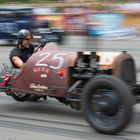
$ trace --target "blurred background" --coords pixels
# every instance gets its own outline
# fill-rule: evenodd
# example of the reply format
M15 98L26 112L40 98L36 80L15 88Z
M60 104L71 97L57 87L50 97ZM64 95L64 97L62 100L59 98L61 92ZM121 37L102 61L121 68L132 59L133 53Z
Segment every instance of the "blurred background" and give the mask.
M27 29L31 31L34 35L35 41L44 36L53 41L57 41L63 43L68 36L83 36L88 37L83 39L88 42L93 39L97 40L97 38L103 39L114 40L126 39L137 38L140 36L140 3L137 2L139 1L129 0L79 0L39 0L41 1L33 0L0 0L0 40L5 40L6 42L15 43L16 39L17 32L21 29Z
M9 52L12 48L17 42L17 34L19 30L23 29L27 29L33 33L34 37L33 42L38 43L41 38L45 38L50 41L57 42L62 49L67 49L71 51L76 50L86 49L103 51L127 51L134 56L138 69L140 69L139 55L140 33L140 5L139 0L39 0L0 0L0 46L1 50L7 53L0 56L0 64L7 61L7 57Z

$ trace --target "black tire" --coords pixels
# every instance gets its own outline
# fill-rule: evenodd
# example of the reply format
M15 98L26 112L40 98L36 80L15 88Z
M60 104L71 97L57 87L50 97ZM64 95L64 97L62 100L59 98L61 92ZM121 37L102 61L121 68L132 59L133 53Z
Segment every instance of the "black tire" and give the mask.
M132 113L132 107L134 103L133 96L132 96L128 87L125 83L118 78L113 76L106 75L102 75L100 76L96 76L87 83L83 91L82 102L82 104L83 112L87 120L92 127L97 131L104 134L114 134L118 133L124 129L128 124L131 119ZM114 118L115 120L112 119Z
M42 96L35 95L31 95L28 99L28 101L38 101Z

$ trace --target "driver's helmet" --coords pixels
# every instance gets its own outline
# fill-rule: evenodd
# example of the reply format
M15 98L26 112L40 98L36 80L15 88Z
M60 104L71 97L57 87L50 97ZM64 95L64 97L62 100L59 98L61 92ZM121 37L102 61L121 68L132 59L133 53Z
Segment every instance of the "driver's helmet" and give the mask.
M18 42L21 43L22 43L22 40L25 39L29 39L29 40L33 39L33 36L31 32L25 29L23 29L19 31L17 35Z

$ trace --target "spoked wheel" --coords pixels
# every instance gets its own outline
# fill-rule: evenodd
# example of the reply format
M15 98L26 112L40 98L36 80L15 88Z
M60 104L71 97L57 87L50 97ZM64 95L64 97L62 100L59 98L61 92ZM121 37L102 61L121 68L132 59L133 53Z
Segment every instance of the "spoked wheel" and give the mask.
M17 91L19 92L14 91L11 95L16 101L21 101L19 102L26 101L29 99L30 95L30 94L25 93L21 92Z
M84 89L83 93L82 104L83 110L86 118L92 127L96 130L101 133L108 134L115 134L119 132L126 127L130 120L131 120L132 112L132 107L134 99L125 83L119 79L115 77L106 75L101 75L103 76L97 76L92 79L87 84Z

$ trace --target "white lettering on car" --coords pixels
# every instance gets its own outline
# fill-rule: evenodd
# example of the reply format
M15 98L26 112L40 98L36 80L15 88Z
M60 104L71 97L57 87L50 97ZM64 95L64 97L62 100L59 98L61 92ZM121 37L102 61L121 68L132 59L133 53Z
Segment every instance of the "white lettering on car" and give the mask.
M58 53L54 54L48 53L41 53L39 56L42 58L40 59L39 59L35 65L35 66L39 67L43 67L41 66L46 67L53 69L59 69L63 66L64 62L64 58L61 56L68 55L65 53ZM58 65L54 66L55 65L50 65L50 66L46 63L42 61L44 61L49 57L51 57L51 59L50 59L52 62L57 61L58 63ZM42 56L44 57L41 57Z

